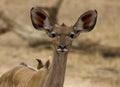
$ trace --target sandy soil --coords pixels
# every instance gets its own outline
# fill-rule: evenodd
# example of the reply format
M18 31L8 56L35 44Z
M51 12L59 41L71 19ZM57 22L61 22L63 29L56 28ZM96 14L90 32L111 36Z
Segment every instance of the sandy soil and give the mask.
M81 35L77 40L77 41L86 39L90 39L93 41L99 42L99 44L107 46L118 47L120 47L120 32L119 28L120 22L120 16L119 18L120 10L119 12L120 6L120 1L118 0L90 0L92 1L84 0L64 0L62 5L58 16L59 21L60 25L63 22L68 25L73 25L76 21L79 16L84 12L90 9L97 9L99 15L98 18L97 24L95 28L91 33L85 34L81 34ZM66 74L65 83L64 87L120 87L120 67L119 60L120 62L120 57L110 57L106 58L101 55L98 53L91 54L84 52L72 50L69 54L69 55ZM3 35L0 35L0 73L1 75L5 72L21 62L25 62L30 65L34 67L36 67L37 63L36 64L35 58L41 58L44 63L51 54L52 56L52 49L49 49L42 46L36 47L35 48L28 46L28 45L27 41L22 40L21 38L12 32L9 32ZM31 7L36 6L51 6L54 4L55 0L26 0L28 1L22 0L19 1L15 0L1 0L0 5L1 6L0 10L2 9L6 10L11 18L12 19L16 21L20 21L24 23L24 24L32 27L29 15L29 11Z

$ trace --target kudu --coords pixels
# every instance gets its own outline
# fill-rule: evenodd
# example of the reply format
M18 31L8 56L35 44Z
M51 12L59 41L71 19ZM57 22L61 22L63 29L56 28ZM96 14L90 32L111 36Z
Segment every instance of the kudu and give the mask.
M94 27L96 23L97 17L97 11L95 10L90 10L81 15L77 21L74 25L69 27L64 24L60 25L56 24L53 24L58 22L52 22L52 18L40 7L33 7L30 12L31 16L32 23L34 27L38 30L40 30L46 32L49 37L53 39L53 55L53 60L51 64L47 63L47 68L45 67L43 67L37 71L32 70L22 65L17 66L4 74L3 75L0 79L0 87L63 87L65 74L67 58L67 56L72 44L72 42L75 38L79 36L79 34L83 32L87 32L91 31Z

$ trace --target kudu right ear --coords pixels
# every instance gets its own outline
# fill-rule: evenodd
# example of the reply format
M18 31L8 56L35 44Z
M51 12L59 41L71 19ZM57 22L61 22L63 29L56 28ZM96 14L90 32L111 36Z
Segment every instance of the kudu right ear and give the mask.
M33 7L30 12L31 18L32 23L35 29L36 28L38 30L40 30L51 31L52 29L51 23L50 22L49 17L43 9L39 7Z

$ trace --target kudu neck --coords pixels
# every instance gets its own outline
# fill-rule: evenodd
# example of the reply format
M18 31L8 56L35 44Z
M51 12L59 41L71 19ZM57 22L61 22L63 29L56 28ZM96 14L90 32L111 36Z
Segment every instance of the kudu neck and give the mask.
M45 83L44 86L41 87L63 87L65 74L67 59L67 53L59 53L56 51L54 51L52 64L51 65L46 75Z

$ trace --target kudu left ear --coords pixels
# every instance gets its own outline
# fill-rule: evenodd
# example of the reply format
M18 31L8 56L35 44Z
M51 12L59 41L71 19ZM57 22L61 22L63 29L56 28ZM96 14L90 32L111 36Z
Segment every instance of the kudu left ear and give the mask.
M33 7L30 12L31 18L32 23L35 29L40 30L44 30L48 32L49 30L50 32L52 28L49 17L47 14L42 8L38 7Z
M96 23L97 17L97 11L95 10L90 10L86 12L80 16L78 20L73 27L75 33L79 34L81 32L87 32L91 31L94 27Z

